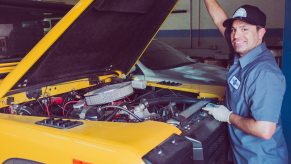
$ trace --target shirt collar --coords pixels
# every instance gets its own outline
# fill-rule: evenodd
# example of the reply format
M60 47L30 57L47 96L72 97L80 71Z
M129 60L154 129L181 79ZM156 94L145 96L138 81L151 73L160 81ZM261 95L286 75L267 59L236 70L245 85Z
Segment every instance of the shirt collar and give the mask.
M240 64L241 68L243 68L248 64L255 60L261 53L267 49L266 44L264 43L262 43L249 52L242 57L241 57L238 59Z

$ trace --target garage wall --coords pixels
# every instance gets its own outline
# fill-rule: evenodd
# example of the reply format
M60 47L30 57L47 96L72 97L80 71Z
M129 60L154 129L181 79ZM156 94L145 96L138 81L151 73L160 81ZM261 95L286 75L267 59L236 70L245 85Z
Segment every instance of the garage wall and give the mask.
M200 18L201 29L214 29L215 27L206 9L204 4L204 0L184 0L180 0L174 10L187 10L186 13L177 14L173 14L167 23L163 27L163 29L188 29L190 22L189 17L190 19L190 2L192 1L193 15L193 28L198 29L199 11L201 19ZM237 7L245 4L249 4L257 6L266 13L268 17L267 24L268 28L283 28L284 24L284 11L285 9L284 4L285 0L255 0L257 1L249 0L237 0L233 1L227 0L217 0L225 10L230 17Z
M216 28L206 9L204 4L204 0L180 0L177 5L175 9L177 11L185 11L178 13L172 13L167 21L163 26L157 37L162 40L166 41L175 47L182 49L193 48L203 48L218 49L224 53L228 53L228 48L225 43L224 39ZM282 45L282 41L284 21L284 13L285 9L284 4L285 0L255 0L257 1L249 0L232 1L228 0L218 0L230 17L237 7L244 4L249 4L259 6L259 8L265 12L267 16L267 28L268 28L266 41L268 45ZM191 29L191 21L192 19L192 32ZM192 5L192 11L190 10ZM190 35L192 35L192 40L190 36Z
M209 49L214 51L222 58L228 58L228 48L224 39L216 28L211 19L206 9L204 4L204 0L179 0L179 1L174 10L177 13L172 13L168 19L163 25L160 31L156 37L164 41L171 45L184 51L197 54L197 51L192 52L191 49ZM285 0L238 0L234 1L226 0L218 0L221 5L225 9L229 16L231 16L236 8L241 5L245 4L249 4L258 6L266 13L268 18L267 23L267 27L268 29L267 34L266 41L268 45L277 46L282 46L282 41L284 21L284 13L285 9L284 4ZM63 2L71 4L78 2L78 0L44 0L47 1L52 1Z

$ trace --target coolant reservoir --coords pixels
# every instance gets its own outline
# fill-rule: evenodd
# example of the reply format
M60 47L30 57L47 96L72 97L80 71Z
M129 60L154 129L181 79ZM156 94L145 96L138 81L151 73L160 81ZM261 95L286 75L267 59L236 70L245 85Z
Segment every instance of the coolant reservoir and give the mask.
M139 105L134 107L133 113L138 116L138 117L143 119L149 117L151 115L148 110L145 104L139 104ZM130 115L130 119L133 119L132 115L131 117Z

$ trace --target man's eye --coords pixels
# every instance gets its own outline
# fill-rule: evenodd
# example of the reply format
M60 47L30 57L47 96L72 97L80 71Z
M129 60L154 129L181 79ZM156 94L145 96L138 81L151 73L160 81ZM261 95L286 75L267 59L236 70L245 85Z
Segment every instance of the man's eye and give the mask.
M243 28L242 31L248 31L248 29L247 28Z

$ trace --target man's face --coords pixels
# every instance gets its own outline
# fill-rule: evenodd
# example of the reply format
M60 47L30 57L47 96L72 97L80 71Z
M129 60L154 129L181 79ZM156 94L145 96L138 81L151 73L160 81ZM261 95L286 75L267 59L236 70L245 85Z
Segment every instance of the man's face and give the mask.
M257 29L257 26L249 24L239 20L235 20L232 25L231 32L231 42L234 49L240 56L243 56L251 50L257 46L262 43L262 39L265 33L265 29L263 28Z

